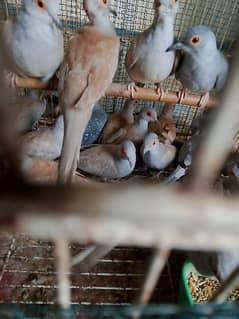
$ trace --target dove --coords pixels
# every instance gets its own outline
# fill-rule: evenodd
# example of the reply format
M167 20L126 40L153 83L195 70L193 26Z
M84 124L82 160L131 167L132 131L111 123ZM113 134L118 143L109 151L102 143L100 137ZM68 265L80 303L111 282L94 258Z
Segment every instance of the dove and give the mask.
M126 100L124 105L122 109L120 111L116 112L115 112L109 116L107 123L105 127L102 135L101 142L102 144L106 143L107 140L121 128L131 124L134 122L134 118L133 113L138 104L137 100Z
M41 128L35 131L27 133L20 138L19 142L22 148L22 152L23 156L34 157L49 160L54 160L60 156L62 147L63 140L64 128L63 115L60 115L56 120L55 124L51 127L45 128Z
M183 143L182 147L180 149L178 156L178 163L179 163L177 167L163 183L165 185L170 184L175 182L185 175L187 170L191 166L193 158L193 154L201 141L201 136L198 134L194 134L190 139Z
M121 143L124 139L128 139L132 141L137 145L143 142L143 140L148 130L148 126L149 122L154 121L157 119L157 114L155 109L150 107L145 107L141 112L139 116L135 121L134 123L125 127L120 129L107 140L106 143L113 144L117 144Z
M216 37L211 29L202 25L190 27L186 34L183 42L178 42L170 46L166 51L171 52L177 50L183 51L184 55L176 73L176 77L182 84L184 88L195 91L207 92L201 97L200 106L204 107L207 103L209 99L209 94L208 92L214 89L218 91L222 90L226 81L229 67L226 59L221 52L217 49ZM181 101L185 95L185 90L182 90Z
M78 164L78 168L83 171L91 174L97 176L110 179L116 179L125 177L129 175L134 169L136 161L136 149L132 141L126 140L119 145L98 145L82 151L80 156L80 160Z
M179 0L154 0L154 19L152 24L149 28L142 32L130 46L126 56L125 65L127 73L133 82L129 85L129 89L133 98L133 91L137 91L137 87L134 83L140 82L141 83L154 83L157 87L157 92L161 97L164 91L160 86L160 82L166 79L171 74L175 60L175 52L166 52L167 48L173 44L174 38L174 25L175 17L179 7Z
M167 144L171 144L175 141L176 137L176 127L175 123L173 119L173 115L172 115L174 108L174 104L169 103L165 103L165 105L157 121L149 123L149 132L153 132L155 133L164 139L164 143Z
M60 22L57 16L59 0L23 0L23 7L14 21L10 20L5 21L4 25L3 36L5 47L5 52L9 60L9 64L10 70L15 73L10 75L10 79L11 85L14 86L15 74L24 77L28 77L39 78L42 82L46 82L53 76L63 60L64 56L64 41L62 32Z
M17 130L20 134L27 131L31 131L38 122L45 111L47 102L45 98L39 99L36 94L32 95L30 96L17 96L15 100L11 101L8 107L14 107L16 111L16 113L15 111L16 117L15 122L17 126Z
M159 139L157 134L153 133L148 133L145 137L142 145L140 151L142 157L144 162L147 166L147 167L160 170L164 169L170 165L174 159L176 154L176 147L172 145L160 143Z
M110 12L114 12L109 7L109 1L105 0L83 0L83 7L88 17L90 24L81 28L70 40L64 61L59 72L59 82L58 86L60 106L63 111L64 117L64 137L62 153L60 158L58 180L59 183L71 183L74 179L75 170L79 161L82 138L86 127L91 116L94 105L101 97L112 82L118 63L118 59L120 44L119 38L116 35L113 25L110 20Z

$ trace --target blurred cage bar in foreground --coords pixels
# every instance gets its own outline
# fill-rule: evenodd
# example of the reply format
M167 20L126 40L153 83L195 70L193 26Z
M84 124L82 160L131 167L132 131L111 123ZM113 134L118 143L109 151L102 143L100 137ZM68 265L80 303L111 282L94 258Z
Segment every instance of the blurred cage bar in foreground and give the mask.
M32 260L33 266L30 270L22 267L24 261L28 265L33 253L28 242L26 250L21 247L21 241L13 236L2 255L1 274L2 288L9 289L9 282L13 279L14 284L12 288L16 294L20 292L20 297L16 300L9 298L8 302L27 303L28 291L36 286L43 295L47 289L61 290L57 298L56 290L53 300L67 306L69 301L69 287L73 290L75 281L67 277L71 270L69 266L68 245L75 240L85 244L93 241L102 244L117 242L122 246L153 247L168 251L172 249L196 249L207 250L237 248L239 244L239 219L238 215L239 205L238 198L226 199L212 193L202 187L204 180L211 182L219 171L232 143L233 133L231 128L238 126L239 110L237 103L239 99L238 85L239 81L239 62L235 60L235 65L220 112L194 164L194 179L190 190L182 190L175 188L162 188L158 185L149 187L130 185L107 187L101 189L83 186L79 189L72 187L65 188L39 185L31 186L24 184L9 184L0 185L0 226L12 232L23 232L35 239L55 241L60 248L59 241L66 250L56 258L51 255L49 265L39 251ZM238 32L239 3L228 1L211 1L181 1L176 23L176 36L180 37L190 25L202 23L211 26L217 36L220 46L227 55L231 55ZM139 32L147 27L152 19L152 1L112 1L119 14L115 22L117 31L121 38L121 52L118 72L115 79L115 83L126 83L127 79L123 65L124 57L131 39ZM222 318L237 318L238 308L235 304L218 307L209 305L184 311L173 305L169 307L147 307L142 310L143 318L152 318L161 315L165 318ZM110 308L102 307L89 310L73 306L72 312L63 314L62 318L95 318L115 318L127 318L132 316L132 308ZM15 318L53 318L58 314L59 308L30 305L13 307L5 304L0 307L3 319L15 312ZM86 21L84 14L76 4L82 2L64 1L61 5L61 15L65 30L66 41L74 31ZM189 133L191 121L197 114L198 108L178 105L174 115L180 132ZM1 1L2 20L6 16L14 16L20 6L20 2L10 1ZM48 279L50 273L55 272L49 283L34 275L34 266L41 265L40 261L44 262L42 266L50 267L46 273ZM104 102L107 112L120 108L121 98L105 99ZM168 80L165 84L165 88L179 88L174 80ZM26 276L31 284L22 285L21 276ZM28 299L34 303L43 303L38 295L36 299ZM127 285L118 290L125 293L131 288ZM140 274L147 276L145 268ZM170 271L166 271L171 284ZM53 260L57 268L51 268ZM128 264L137 259L128 259ZM51 253L52 247L45 251ZM17 240L20 246L14 246ZM118 260L111 256L111 260ZM117 249L111 253L116 254ZM125 274L133 274L126 271Z

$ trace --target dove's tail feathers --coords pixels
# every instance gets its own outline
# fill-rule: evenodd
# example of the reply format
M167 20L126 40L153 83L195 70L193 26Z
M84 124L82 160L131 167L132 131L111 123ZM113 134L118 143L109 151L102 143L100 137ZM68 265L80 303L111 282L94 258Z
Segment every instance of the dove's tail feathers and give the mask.
M73 182L75 171L77 167L77 163L79 160L80 155L80 151L83 135L86 127L88 123L92 112L92 108L91 107L87 108L83 108L73 109L67 110L64 114L64 138L61 156L59 164L58 177L58 182L63 183L69 183Z
M172 184L179 180L181 177L185 176L186 172L186 169L182 167L179 164L172 174L170 174L170 176L161 184L166 185Z

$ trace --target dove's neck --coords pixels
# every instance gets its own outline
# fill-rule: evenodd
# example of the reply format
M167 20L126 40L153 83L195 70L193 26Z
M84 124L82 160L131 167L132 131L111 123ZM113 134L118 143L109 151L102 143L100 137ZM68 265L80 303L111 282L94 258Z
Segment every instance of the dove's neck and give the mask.
M175 16L171 15L166 15L164 16L156 14L154 18L154 20L152 26L156 29L154 30L161 29L165 29L169 32L173 33L174 29L174 24Z
M141 133L142 132L147 132L148 128L148 121L143 118L139 118L137 124L137 126Z
M94 17L94 22L93 24L94 26L98 31L103 33L112 35L115 34L115 30L113 25L108 17L103 16L99 15Z

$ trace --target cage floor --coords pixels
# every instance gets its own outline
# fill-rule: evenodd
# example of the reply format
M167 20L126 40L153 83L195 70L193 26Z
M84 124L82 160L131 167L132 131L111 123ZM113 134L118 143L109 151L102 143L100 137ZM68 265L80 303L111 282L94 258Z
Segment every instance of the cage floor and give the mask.
M21 234L13 236L9 234L0 234L0 302L3 303L7 302L29 304L52 304L56 303L57 288L57 275L55 267L54 247L53 243L49 242L38 241ZM71 275L72 303L89 305L93 304L104 305L117 305L130 304L134 303L139 293L152 253L151 249L128 248L124 247L117 247L106 256L100 260L98 264L88 273L82 273L77 270L77 265L71 269ZM164 270L151 299L151 303L171 303L177 301L179 277L183 260L183 256L179 253L175 252L171 256ZM86 248L76 243L72 243L70 247L72 256Z

